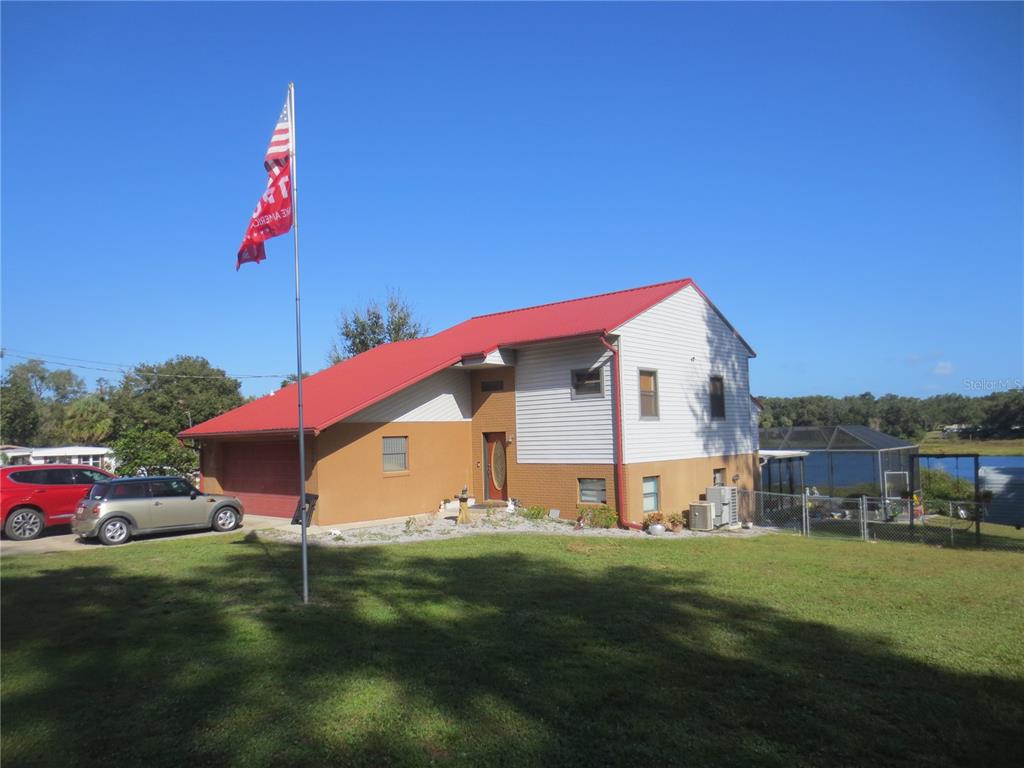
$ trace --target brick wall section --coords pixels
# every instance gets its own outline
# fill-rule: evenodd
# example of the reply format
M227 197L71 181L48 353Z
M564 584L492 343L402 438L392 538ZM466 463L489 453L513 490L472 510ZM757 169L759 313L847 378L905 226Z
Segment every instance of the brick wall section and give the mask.
M584 507L594 505L581 505L578 500L578 478L605 478L608 507L615 508L614 464L590 465L540 464L520 464L518 468L517 484L510 488L511 494L525 505L539 504L547 509L558 508L562 518L575 519Z

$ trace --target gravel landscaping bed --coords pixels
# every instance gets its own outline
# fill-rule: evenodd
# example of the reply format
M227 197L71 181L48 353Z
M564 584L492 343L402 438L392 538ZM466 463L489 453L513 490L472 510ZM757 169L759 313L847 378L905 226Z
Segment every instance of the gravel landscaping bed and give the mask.
M727 535L732 536L751 536L768 532L762 529L736 529L713 532L699 532L687 530L677 533L667 532L659 536L651 536L642 531L585 527L577 530L572 521L549 519L532 520L501 509L489 512L472 512L472 523L459 524L455 516L421 515L408 518L404 523L394 523L343 530L315 528L308 533L310 544L329 547L360 546L440 540L484 534L506 533L642 539L677 539ZM295 529L271 529L254 531L257 536L285 542L300 542L301 532Z

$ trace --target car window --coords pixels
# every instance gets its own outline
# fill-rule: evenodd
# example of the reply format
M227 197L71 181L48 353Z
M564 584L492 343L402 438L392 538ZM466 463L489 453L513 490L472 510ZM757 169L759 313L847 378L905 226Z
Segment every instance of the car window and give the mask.
M75 484L90 484L101 483L109 479L108 476L96 470L90 469L77 469L72 470Z
M192 492L191 486L183 480L179 479L169 479L167 480L150 481L151 492L154 497L173 497L190 496Z
M9 473L8 478L14 482L26 484L41 484L45 475L49 470L25 470Z
M53 484L73 485L78 482L73 469L50 469L48 483Z
M131 499L144 498L148 497L148 483L140 482L133 482L111 485L111 491L107 498L112 499Z
M91 499L106 499L110 489L110 485L106 483L100 483L92 486L87 493L87 497Z

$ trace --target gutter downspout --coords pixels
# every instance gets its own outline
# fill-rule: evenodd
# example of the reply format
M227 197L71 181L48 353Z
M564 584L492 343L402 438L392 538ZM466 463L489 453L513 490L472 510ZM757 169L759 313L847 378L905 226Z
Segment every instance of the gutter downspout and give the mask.
M619 353L617 347L609 343L605 334L598 339L613 355L613 386L614 390L613 405L613 427L615 434L615 486L616 508L620 527L627 529L641 530L643 526L629 521L626 506L626 497L624 483L624 475L621 396L621 377Z

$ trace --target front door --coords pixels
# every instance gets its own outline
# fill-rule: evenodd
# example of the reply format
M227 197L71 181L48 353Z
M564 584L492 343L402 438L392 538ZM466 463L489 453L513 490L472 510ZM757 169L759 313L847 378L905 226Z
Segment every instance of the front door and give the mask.
M507 500L507 463L505 437L505 433L485 433L484 479L485 499Z

